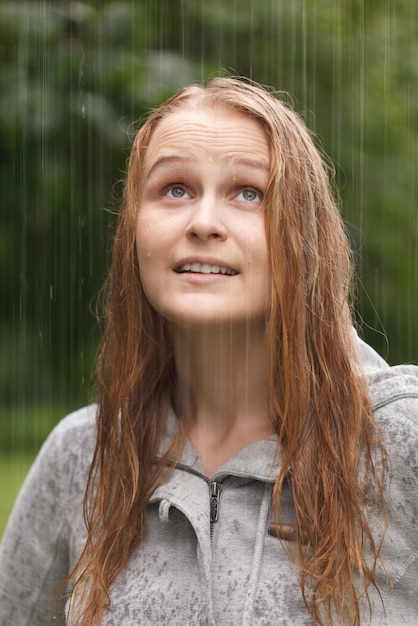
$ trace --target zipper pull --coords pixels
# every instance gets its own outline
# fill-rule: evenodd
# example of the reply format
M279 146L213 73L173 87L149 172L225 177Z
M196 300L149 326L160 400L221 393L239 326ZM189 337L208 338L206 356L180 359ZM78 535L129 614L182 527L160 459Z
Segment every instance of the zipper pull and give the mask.
M214 481L209 483L210 493L210 519L211 523L217 522L218 518L218 513L220 497L223 485L220 483Z

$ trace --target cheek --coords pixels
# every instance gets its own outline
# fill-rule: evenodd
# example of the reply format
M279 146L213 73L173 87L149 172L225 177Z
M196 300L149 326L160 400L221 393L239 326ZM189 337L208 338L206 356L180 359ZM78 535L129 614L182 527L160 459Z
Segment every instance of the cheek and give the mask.
M136 249L138 261L141 282L144 283L146 280L147 275L150 268L150 261L152 257L152 251L146 238L137 234L136 239Z
M164 315L165 305L166 299L164 283L170 250L169 242L167 238L167 229L161 227L162 223L161 219L157 220L148 215L144 212L137 220L136 237L136 249L139 267L139 271L140 279L143 291L150 305L159 313Z
M268 249L264 223L260 215L258 218L251 221L247 230L247 259L249 264L254 266L254 270L258 272L264 269L267 274L269 262L268 257Z
M161 257L166 254L175 236L179 231L180 226L175 218L149 209L146 206L140 209L140 213L137 219L136 230L136 246L139 259L152 256Z
M137 239L137 252L139 267L139 277L143 292L151 307L158 312L160 308L159 303L161 291L158 281L158 273L156 270L156 265L153 259L153 253L147 243Z
M150 264L152 259L157 259L159 255L159 249L162 247L161 244L162 239L160 230L157 222L148 216L146 210L137 218L136 233L136 247L140 270Z
M258 301L264 300L267 305L270 295L270 280L269 257L268 248L264 225L264 222L255 221L251 233L248 239L248 247L247 266L249 274L249 287L252 294Z
M144 223L138 220L136 232L136 248L141 282L144 290L148 298L149 285L153 282L154 252L153 239L150 235L150 228Z

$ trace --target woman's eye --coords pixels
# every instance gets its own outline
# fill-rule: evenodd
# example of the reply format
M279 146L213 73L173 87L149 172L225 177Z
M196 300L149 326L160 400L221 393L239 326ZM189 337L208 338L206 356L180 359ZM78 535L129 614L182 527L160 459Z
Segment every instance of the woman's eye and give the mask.
M260 202L262 201L262 197L260 193L254 189L252 188L246 188L241 191L236 197L237 201L254 202Z
M183 187L177 185L173 185L167 190L165 194L167 197L179 199L188 198L190 198L189 194L186 191Z

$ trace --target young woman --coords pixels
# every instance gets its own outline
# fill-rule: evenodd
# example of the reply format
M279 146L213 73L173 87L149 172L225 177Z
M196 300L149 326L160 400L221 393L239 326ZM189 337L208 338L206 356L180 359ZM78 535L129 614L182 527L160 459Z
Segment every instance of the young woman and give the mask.
M418 426L418 367L389 367L354 332L348 301L350 262L345 232L330 190L327 168L299 117L265 90L236 79L215 79L204 86L187 87L155 111L137 134L130 159L107 292L106 324L98 370L98 404L65 418L48 438L21 491L2 543L0 573L0 624L43 626L55 620L74 625L277 625L380 624L413 626L418 623L417 458Z

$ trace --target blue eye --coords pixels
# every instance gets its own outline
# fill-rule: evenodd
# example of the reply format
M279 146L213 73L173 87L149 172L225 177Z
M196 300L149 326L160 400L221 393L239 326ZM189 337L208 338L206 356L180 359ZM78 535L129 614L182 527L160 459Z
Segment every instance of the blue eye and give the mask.
M171 198L179 199L186 198L190 198L189 194L187 193L183 187L174 185L167 190L166 195L167 196Z
M246 188L241 191L236 197L237 201L254 202L261 202L262 200L261 194L254 189L252 188Z

